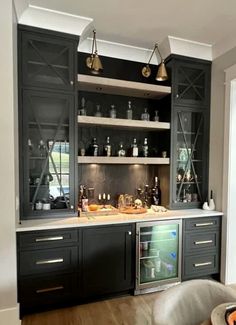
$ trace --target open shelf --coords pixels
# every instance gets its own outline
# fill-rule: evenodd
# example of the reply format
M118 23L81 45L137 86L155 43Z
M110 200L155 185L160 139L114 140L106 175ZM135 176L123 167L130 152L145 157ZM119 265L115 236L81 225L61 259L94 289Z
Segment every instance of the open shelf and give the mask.
M171 162L169 162L169 158L149 157L114 157L94 156L78 156L78 163L81 164L153 164L158 165L158 164L163 165L167 165Z
M79 124L82 125L100 125L108 127L126 128L138 129L142 130L147 129L151 131L164 130L170 129L170 123L164 122L133 120L115 118L104 117L84 116L78 115L77 119Z
M88 75L78 74L77 78L78 82L78 89L84 91L88 91L92 92L110 94L128 96L143 98L159 99L171 93L171 87L167 86L160 85L156 85L130 81L115 79L92 76Z

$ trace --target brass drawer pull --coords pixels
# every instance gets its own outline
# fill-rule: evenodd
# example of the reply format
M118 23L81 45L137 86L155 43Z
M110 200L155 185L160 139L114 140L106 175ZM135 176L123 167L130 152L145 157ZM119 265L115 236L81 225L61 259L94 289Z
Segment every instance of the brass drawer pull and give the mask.
M58 258L60 259L56 259L44 260L36 261L36 265L50 264L57 263L61 263L65 260L62 258Z
M198 267L212 265L212 262L204 262L202 263L196 263L195 262L194 267Z
M53 291L60 290L64 289L64 286L56 286L58 287L53 287L49 288L41 289L36 290L36 292L37 294L42 293L49 292Z
M196 223L195 226L198 227L202 227L214 225L214 223L212 222L209 222L205 223Z
M194 243L195 245L199 245L213 243L213 240L204 240L202 241L195 241Z
M54 236L56 237L51 237L37 238L36 237L35 242L38 242L51 241L63 240L65 238L62 236Z

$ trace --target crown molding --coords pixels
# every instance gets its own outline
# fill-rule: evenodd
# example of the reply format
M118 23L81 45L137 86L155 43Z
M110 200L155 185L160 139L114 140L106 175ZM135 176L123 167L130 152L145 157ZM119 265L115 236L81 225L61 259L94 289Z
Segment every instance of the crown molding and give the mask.
M58 11L47 9L30 5L24 11L18 20L19 23L25 25L52 30L60 32L67 33L80 36L83 32L93 21L93 19L85 17L70 14Z
M184 39L171 36L168 36L169 48L170 53L168 54L176 54L191 57L212 61L212 45ZM164 53L167 54L169 53Z
M153 49L149 49L138 47L136 47L120 43L117 43L108 41L97 39L97 43L98 51L99 55L116 58L133 61L138 62L147 63L151 55ZM80 43L78 47L78 51L81 52L87 53L91 53L92 43L92 38L87 38L87 39ZM153 55L153 57L150 63L153 64L159 64L157 63L161 61L160 60L157 56L158 55Z
M79 16L35 6L29 5L27 0L14 0L19 24L37 27L80 36L80 41L78 51L87 53L91 53L92 39L87 37L92 35L93 23L93 18ZM169 36L159 44L160 51L164 59L171 54L176 54L203 59L208 60L212 60L212 46L208 44L196 42L171 36ZM120 43L106 41L97 39L98 51L100 55L122 59L131 60L137 62L147 63L152 53L152 49L132 46ZM157 64L161 61L158 53L154 54L150 64ZM155 40L154 39L153 45L154 47Z

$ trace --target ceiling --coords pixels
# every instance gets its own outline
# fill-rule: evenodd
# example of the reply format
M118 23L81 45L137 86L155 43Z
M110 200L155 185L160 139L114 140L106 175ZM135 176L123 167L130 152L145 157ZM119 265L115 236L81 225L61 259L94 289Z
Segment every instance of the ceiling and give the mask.
M206 43L212 45L222 42L227 38L236 40L236 0L194 0L167 0L163 1L151 0L142 1L132 0L109 0L82 0L29 0L30 5L37 6L81 16L92 18L97 31L97 37L103 40L115 42L146 48L152 48L154 43L163 41L168 35L198 42Z

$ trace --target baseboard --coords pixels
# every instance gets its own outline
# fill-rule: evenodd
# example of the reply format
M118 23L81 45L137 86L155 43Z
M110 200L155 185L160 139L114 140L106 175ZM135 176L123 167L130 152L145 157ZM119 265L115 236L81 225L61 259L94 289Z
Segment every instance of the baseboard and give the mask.
M4 309L0 310L0 324L15 325L19 325L21 324L21 320L19 318L19 307L17 306L13 308Z

